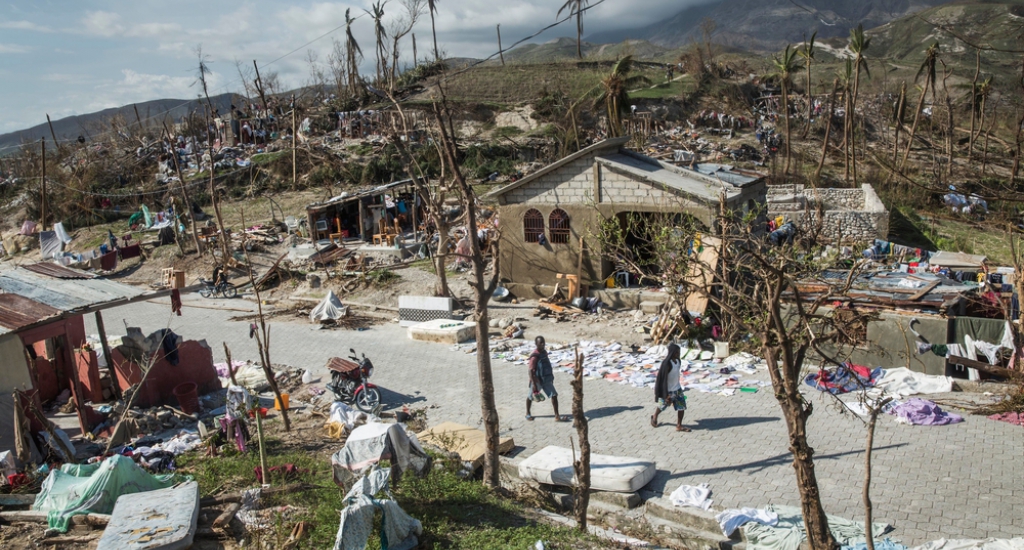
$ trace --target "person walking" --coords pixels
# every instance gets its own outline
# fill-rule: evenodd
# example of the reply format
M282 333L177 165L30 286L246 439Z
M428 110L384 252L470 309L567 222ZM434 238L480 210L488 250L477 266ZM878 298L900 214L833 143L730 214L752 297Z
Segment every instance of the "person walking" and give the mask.
M556 422L564 422L569 420L559 414L558 406L557 393L554 387L554 379L552 366L546 348L545 340L541 335L535 338L536 350L529 356L529 391L526 403L526 420L531 421L535 419L531 414L531 406L533 401L542 401L545 395L551 400Z
M669 344L666 358L662 361L656 378L655 389L656 407L651 418L652 427L658 427L658 415L671 405L677 413L676 431L683 432L691 432L690 428L682 426L682 422L686 408L686 398L680 384L680 347L675 344Z

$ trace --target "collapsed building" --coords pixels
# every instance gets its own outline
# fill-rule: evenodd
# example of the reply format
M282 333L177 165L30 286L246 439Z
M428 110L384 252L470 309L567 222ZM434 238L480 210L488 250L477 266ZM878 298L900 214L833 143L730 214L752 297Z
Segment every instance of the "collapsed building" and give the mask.
M112 401L134 387L134 406L146 407L175 402L174 389L185 381L197 384L197 394L221 389L210 348L202 341L183 341L171 331L164 329L147 338L137 329L127 329L127 334L108 338L101 315L102 310L168 295L173 291L148 292L84 272L49 263L39 263L0 271L0 448L13 448L15 439L13 430L15 406L20 407L36 433L43 428L42 420L34 413L63 394L70 396L82 433L90 432L105 422L105 418L89 405ZM94 340L86 335L85 315L95 314L98 338Z

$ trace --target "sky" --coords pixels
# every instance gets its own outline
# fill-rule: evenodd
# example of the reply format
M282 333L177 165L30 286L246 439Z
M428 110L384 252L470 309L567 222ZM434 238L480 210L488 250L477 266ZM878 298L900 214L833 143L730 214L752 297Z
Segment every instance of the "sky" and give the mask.
M243 91L236 60L250 67L255 58L263 71L275 71L287 90L310 82L307 56L311 49L322 64L332 48L332 39L342 40L345 10L361 15L354 25L356 37L367 57L362 68L373 71L373 26L364 10L370 8L371 1L323 2L292 0L248 0L241 2L182 0L155 2L147 0L37 0L0 5L0 104L0 134L45 123L47 113L54 119L155 99L196 97L197 47L201 49L212 72L208 77L211 94ZM454 57L487 57L497 51L495 25L501 24L502 42L506 46L554 22L562 0L436 0L437 39L442 53ZM584 35L603 30L640 27L673 15L695 0L607 0L584 13ZM422 15L414 29L421 60L432 47L429 16ZM543 34L533 41L544 42L562 36L575 36L575 27L570 21ZM390 0L385 7L385 22L403 15L403 0ZM402 45L403 60L411 61L411 38Z

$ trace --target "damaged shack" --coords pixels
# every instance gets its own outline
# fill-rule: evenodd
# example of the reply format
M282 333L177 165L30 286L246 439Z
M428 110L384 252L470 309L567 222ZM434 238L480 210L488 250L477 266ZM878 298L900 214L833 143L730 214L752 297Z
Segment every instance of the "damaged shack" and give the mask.
M317 241L326 241L342 243L348 241L362 241L366 243L394 247L397 236L413 231L423 219L423 213L418 211L420 206L412 180L402 180L354 193L343 193L326 201L311 204L306 207L307 221L311 237Z
M497 200L501 227L501 279L512 292L520 296L544 296L567 275L579 276L581 286L593 288L599 286L615 272L616 266L605 258L598 242L590 242L601 223L616 219L625 227L629 214L654 214L675 213L692 218L712 232L724 197L726 208L742 216L752 211L759 213L752 227L763 228L767 188L763 175L714 164L701 164L682 168L627 150L628 136L602 141L564 158L526 177L492 192L486 198Z
M171 291L145 293L140 289L97 277L92 274L48 263L39 263L0 271L0 448L14 447L14 395L19 393L23 411L36 433L43 425L32 410L42 411L45 404L67 395L74 406L81 433L91 431L105 421L91 406L120 397L128 388L141 383L135 403L142 407L172 402L172 390L184 381L195 382L200 393L220 388L209 347L203 342L183 341L171 332L157 336L161 349L153 350L152 335L148 341L136 328L123 336L108 338L103 323L101 310L168 295ZM99 338L91 338L86 335L85 316L94 314ZM152 361L152 371L144 377L144 367ZM174 346L163 347L166 342L173 342Z
M906 367L914 371L974 380L1005 376L1012 348L1012 329L1003 312L1011 312L1013 296L1010 274L985 272L979 267L977 272L983 274L980 282L976 274L945 270L935 273L929 271L903 272L884 269L856 274L847 293L831 301L830 307L849 312L867 315L867 320L852 326L843 344L853 348L847 359L855 364L891 368ZM796 287L804 301L813 301L830 289L840 287L851 274L848 270L823 271L814 280L801 280Z

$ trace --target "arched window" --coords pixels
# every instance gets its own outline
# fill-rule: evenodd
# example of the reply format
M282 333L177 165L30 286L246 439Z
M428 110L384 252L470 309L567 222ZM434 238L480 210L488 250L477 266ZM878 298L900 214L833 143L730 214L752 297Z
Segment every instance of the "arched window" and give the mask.
M555 208L549 216L550 240L552 244L565 244L569 243L570 232L569 217L564 210Z
M524 215L524 240L528 243L538 243L544 234L544 221L543 216L537 209L529 209Z

